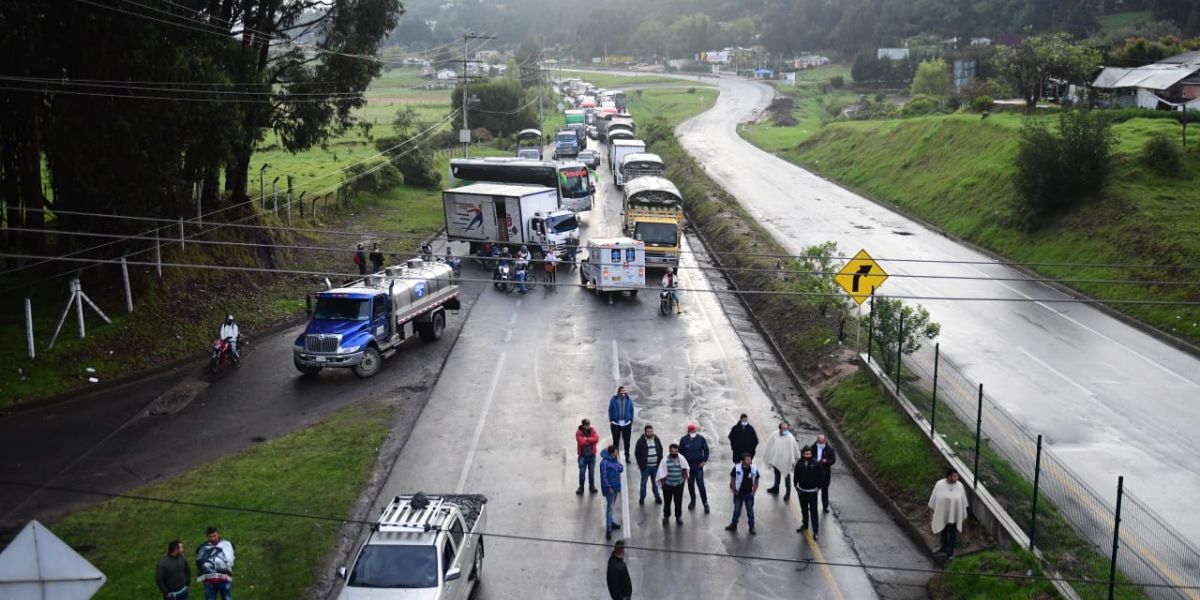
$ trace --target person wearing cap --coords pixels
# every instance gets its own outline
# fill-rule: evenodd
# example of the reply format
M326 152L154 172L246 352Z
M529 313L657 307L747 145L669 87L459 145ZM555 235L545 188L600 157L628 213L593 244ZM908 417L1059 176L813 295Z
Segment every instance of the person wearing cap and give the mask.
M372 273L377 273L382 271L384 262L385 261L384 256L380 248L378 243L374 243L372 250L369 256L372 267Z
M690 501L688 507L689 511L695 508L697 487L699 489L699 494L705 513L710 513L710 508L704 478L704 467L708 460L710 453L707 441L699 432L697 424L689 424L687 428L688 433L680 439L679 446L680 453L686 460L690 467L687 481Z
M744 413L740 415L739 422L734 425L728 436L733 455L733 463L740 463L742 454L749 453L754 459L759 441L754 428L749 424L748 415Z
M365 247L364 243L359 243L353 259L354 263L357 265L360 275L367 275L367 259Z

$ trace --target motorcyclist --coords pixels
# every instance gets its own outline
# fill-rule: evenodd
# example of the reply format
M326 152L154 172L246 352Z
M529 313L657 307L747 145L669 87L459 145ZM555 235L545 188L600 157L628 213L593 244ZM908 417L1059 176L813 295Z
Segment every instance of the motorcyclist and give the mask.
M677 290L678 284L678 278L673 268L668 267L662 278L661 286L668 291L676 307L678 315L682 312Z
M232 314L228 314L220 329L220 338L228 343L233 360L235 364L240 364L240 354L237 346L239 334L239 328Z
M433 248L431 243L427 241L422 242L420 249L422 259L428 262L433 260Z
M516 266L518 270L523 270L527 269L531 260L531 253L526 245L522 245L516 255Z
M461 260L455 257L450 246L447 245L445 253L445 262L456 272L460 270L461 266Z

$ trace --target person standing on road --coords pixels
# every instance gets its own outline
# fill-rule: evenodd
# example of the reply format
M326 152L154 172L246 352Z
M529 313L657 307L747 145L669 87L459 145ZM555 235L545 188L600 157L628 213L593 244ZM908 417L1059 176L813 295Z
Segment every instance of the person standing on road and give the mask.
M628 600L632 598L632 583L625 560L625 540L617 540L608 562L607 577L607 587L612 600Z
M624 469L617 457L617 450L615 443L602 451L600 468L601 482L601 490L605 498L605 511L606 539L611 539L612 531L621 527L619 523L613 523L613 510L621 489L621 481L620 476Z
M550 249L544 256L544 268L546 272L548 284L547 291L553 293L557 293L556 280L557 258L554 247L552 245Z
M357 265L360 275L367 275L367 258L364 243L359 243L353 259L354 263Z
M624 386L619 386L615 394L610 398L609 409L609 417L614 446L619 446L623 436L626 460L626 464L631 462L630 453L632 423L635 417L635 409L633 400L626 392Z
M825 435L818 435L815 442L812 446L814 458L822 468L821 499L822 508L824 513L830 513L829 487L831 480L831 475L832 467L836 462L836 455L833 448L827 443L827 439Z
M577 461L579 472L579 483L575 495L582 495L586 472L589 491L594 494L596 490L594 477L596 454L599 438L597 431L590 425L590 420L585 418L577 429L575 436L577 445Z
M570 265L572 272L576 267L576 258L579 247L579 239L576 237L570 237L567 242L567 248L566 257Z
M928 503L929 508L933 510L931 525L933 533L940 535L940 546L934 554L943 554L948 561L954 557L957 536L968 516L968 500L964 486L959 480L959 474L956 469L951 468L946 471L946 477L935 484Z
M173 600L188 600L191 577L191 570L187 559L183 557L182 542L178 540L169 541L166 555L159 559L156 568L155 582L164 599Z
M234 565L235 553L234 545L227 540L222 540L218 527L207 527L207 542L198 547L196 553L196 563L198 574L198 580L204 584L206 600L216 600L219 595L222 600L232 600L232 570Z
M384 256L379 247L379 243L374 243L372 250L369 256L372 267L372 273L378 273L383 270Z
M756 455L756 451L759 441L755 429L749 424L748 415L744 413L740 415L739 422L734 425L728 436L733 454L733 461L735 464L741 461L741 455L748 452L752 458Z
M756 535L753 505L754 505L754 496L757 491L759 482L759 471L752 463L752 456L748 453L744 453L741 462L734 466L731 472L730 488L733 493L734 507L732 521L725 529L729 531L736 531L743 505L745 506L748 519L749 531L750 535Z
M684 482L689 478L689 462L680 453L680 448L678 444L670 444L668 456L660 462L656 476L657 481L665 498L663 517L663 525L668 524L673 501L675 506L675 516L678 524L682 524L682 502Z
M793 480L797 489L802 515L802 526L795 531L802 533L808 529L811 523L814 541L819 540L819 524L817 508L819 487L822 480L822 469L813 456L812 449L807 446L802 448L800 460L796 463L793 474Z
M645 425L644 430L644 435L639 437L634 450L635 456L640 472L639 505L644 504L648 480L657 504L662 504L660 493L655 481L658 465L663 455L663 447L660 440L651 425Z
M708 444L704 436L698 433L698 427L694 424L689 424L687 434L680 439L679 446L680 452L691 467L688 473L689 510L695 509L696 499L696 490L699 489L699 495L706 514L710 512L710 508L704 478L704 468L709 458L710 453Z
M800 446L790 431L790 424L784 421L779 424L778 434L768 438L765 452L767 464L772 467L774 474L774 485L766 491L771 494L778 494L780 486L781 474L784 480L785 490L784 502L789 501L792 482L791 474L796 463L801 457Z

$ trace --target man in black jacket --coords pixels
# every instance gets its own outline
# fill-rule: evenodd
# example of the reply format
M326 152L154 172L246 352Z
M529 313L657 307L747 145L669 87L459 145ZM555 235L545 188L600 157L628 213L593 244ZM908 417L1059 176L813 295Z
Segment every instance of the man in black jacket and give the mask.
M749 453L753 459L756 454L756 450L759 440L753 426L749 424L747 415L742 413L738 423L734 425L729 434L728 439L730 443L733 454L733 464L741 462L742 454Z
M827 439L825 435L818 435L815 442L811 447L813 452L813 457L822 470L822 480L820 488L821 494L821 503L823 508L823 512L830 513L830 502L828 492L831 479L831 471L832 467L836 462L836 456L833 448L827 444Z
M182 555L182 541L174 540L168 543L167 554L158 560L156 571L155 582L164 599L175 600L187 600L189 595L189 586L191 579L191 571L189 561Z
M625 552L623 540L619 540L615 544L608 562L607 577L607 586L612 600L627 600L632 598L632 585L627 566L624 560Z
M823 480L823 469L814 459L812 449L806 445L801 451L801 458L794 468L793 475L793 482L797 489L802 515L802 525L796 532L803 532L809 528L811 523L814 541L819 540L819 524L817 508L818 496L818 491Z
M663 447L660 440L655 434L652 425L645 425L644 430L644 435L639 437L634 450L635 456L640 472L640 481L639 504L644 504L646 494L647 480L651 481L650 486L657 504L662 504L662 499L654 478L663 455Z

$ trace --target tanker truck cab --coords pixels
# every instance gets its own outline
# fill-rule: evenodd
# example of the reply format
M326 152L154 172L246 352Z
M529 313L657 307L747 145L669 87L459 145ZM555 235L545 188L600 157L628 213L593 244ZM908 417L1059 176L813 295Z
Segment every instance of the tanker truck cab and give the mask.
M430 343L442 337L446 322L446 311L459 309L459 286L453 281L451 267L442 263L427 263L416 258L401 266L394 266L352 285L321 292L317 296L311 320L294 344L294 365L302 374L313 375L325 368L351 368L358 377L366 378L375 375L381 367L382 359L394 354L402 343L415 336Z

